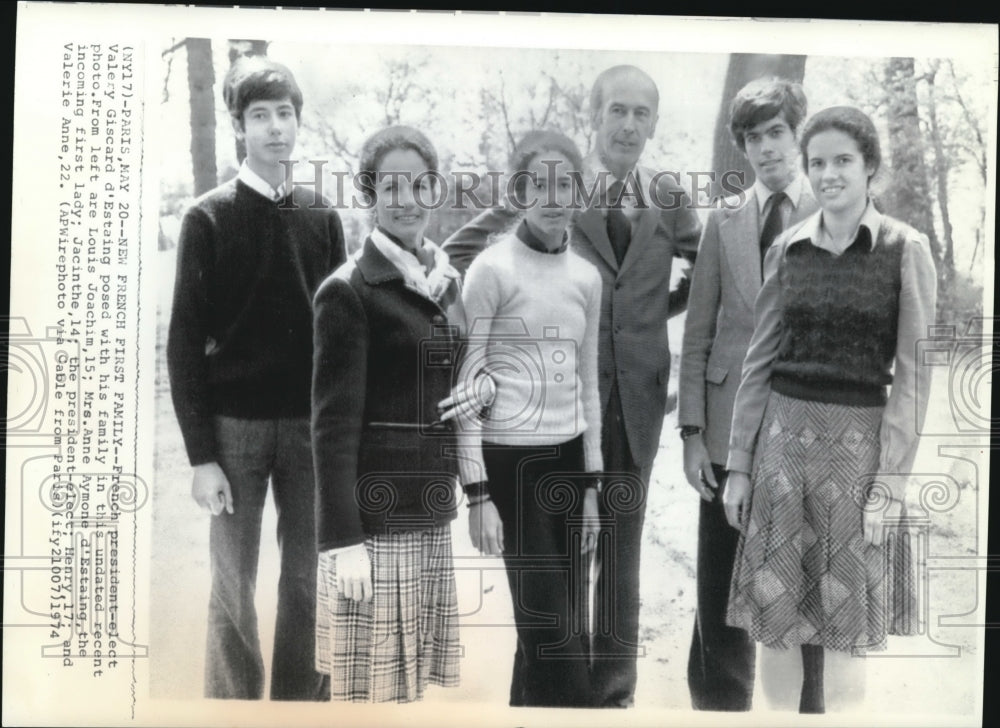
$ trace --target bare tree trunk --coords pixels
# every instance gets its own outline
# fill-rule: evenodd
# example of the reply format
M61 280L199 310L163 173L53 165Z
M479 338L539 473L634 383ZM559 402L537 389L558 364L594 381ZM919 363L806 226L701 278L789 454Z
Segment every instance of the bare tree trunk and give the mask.
M941 249L933 225L932 208L928 187L928 178L924 158L924 146L919 123L914 62L913 58L890 58L886 63L884 76L889 102L887 117L888 122L891 175L884 201L885 212L909 224L928 236L937 267L938 279L938 312L950 310L951 289L946 267L941 264Z
M948 176L950 165L944 151L941 133L938 122L935 84L939 63L935 61L925 78L928 85L928 114L935 157L935 174L937 186L937 196L941 215L944 239L943 262L946 267L949 278L953 278L954 268L954 254L953 231L950 217L948 193Z
M712 186L713 197L725 192L720 184L722 176L726 171L738 171L743 173L747 189L754 181L754 174L746 158L732 142L729 130L729 109L732 99L743 86L755 79L771 76L783 78L801 83L804 77L806 56L763 54L734 54L730 55L720 106L715 125L713 148L713 169L717 177Z
M269 41L261 40L237 39L230 39L229 44L228 57L231 65L240 58L245 56L249 57L259 55L266 55ZM238 137L235 142L237 163L238 165L242 164L246 156L246 151L245 142Z
M186 42L187 58L187 72L190 97L191 154L195 197L217 186L217 177L215 136L214 72L212 58L211 40L202 38L188 38Z

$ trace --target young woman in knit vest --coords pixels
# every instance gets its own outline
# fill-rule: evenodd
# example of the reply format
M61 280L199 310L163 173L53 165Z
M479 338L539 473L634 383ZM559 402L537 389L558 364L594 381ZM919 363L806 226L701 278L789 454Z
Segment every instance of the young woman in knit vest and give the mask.
M518 634L509 704L516 706L588 706L591 701L581 608L585 601L585 568L596 541L599 479L602 463L597 367L597 342L602 283L595 267L570 249L568 231L575 206L581 159L574 142L558 132L536 131L524 137L513 152L511 163L512 204L525 211L515 227L477 257L467 272L463 294L470 334L464 369L474 372L485 366L496 382L496 398L480 429L463 427L463 481L470 508L470 528L473 544L484 553L504 557Z
M769 696L781 696L777 681L786 685L786 700L803 712L819 712L858 701L864 694L863 652L885 648L886 634L915 634L917 625L913 579L907 543L895 528L903 510L905 476L912 466L927 399L916 376L915 345L935 320L936 272L926 236L878 211L869 197L870 181L880 166L880 144L872 121L856 107L832 107L815 114L801 133L802 158L821 211L779 236L766 257L764 284L756 303L755 327L735 404L727 468L731 471L724 499L728 522L741 531L726 620L763 643L762 680ZM800 692L790 674L803 675Z

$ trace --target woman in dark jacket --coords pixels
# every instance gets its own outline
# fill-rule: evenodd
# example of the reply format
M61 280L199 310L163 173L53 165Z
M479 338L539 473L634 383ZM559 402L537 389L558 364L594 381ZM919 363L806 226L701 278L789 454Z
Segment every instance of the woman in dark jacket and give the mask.
M390 127L368 138L361 152L362 192L374 209L376 225L359 252L322 284L315 298L315 354L313 388L313 446L318 492L317 670L330 675L333 700L406 702L420 699L427 683L454 687L458 682L458 616L449 522L455 518L456 461L445 454L454 451L453 429L439 420L438 403L449 396L457 347L464 327L459 274L449 265L447 254L424 237L438 164L435 150L423 134L408 127Z

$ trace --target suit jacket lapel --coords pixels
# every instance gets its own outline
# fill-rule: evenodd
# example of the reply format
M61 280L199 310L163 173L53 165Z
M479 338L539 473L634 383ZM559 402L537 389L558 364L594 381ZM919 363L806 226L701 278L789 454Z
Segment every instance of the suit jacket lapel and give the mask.
M575 223L576 228L589 240L595 249L605 260L612 269L618 272L618 264L607 231L606 221L600 210L595 207L589 207L578 214Z
M751 309L761 286L761 263L759 245L760 235L756 194L751 190L744 205L735 211L719 225L719 234L739 292Z

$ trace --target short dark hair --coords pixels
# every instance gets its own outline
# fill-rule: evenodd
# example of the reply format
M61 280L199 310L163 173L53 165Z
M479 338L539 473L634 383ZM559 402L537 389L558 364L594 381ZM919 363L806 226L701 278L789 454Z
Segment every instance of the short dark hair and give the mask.
M593 83L590 96L590 109L592 117L596 115L602 110L608 87L625 79L634 80L648 85L653 95L654 103L653 114L657 113L659 101L659 93L655 82L644 70L632 65L618 65L607 69L600 73Z
M733 141L740 151L745 152L745 133L757 125L781 114L789 126L795 134L807 114L807 100L800 84L786 79L772 77L753 80L745 85L735 96L730 105L729 127Z
M525 172L533 160L542 153L551 151L563 154L570 163L574 171L582 171L582 156L573 140L561 132L550 130L533 130L525 135L516 145L511 155L509 163L509 172L514 181L514 193L519 201L523 201L527 179Z
M265 55L239 57L230 67L223 82L223 98L231 116L242 124L244 111L251 103L262 100L275 101L290 99L295 111L297 120L300 120L303 98L302 94L291 71L285 66L272 60Z
M864 161L872 170L869 180L877 173L881 163L880 143L877 131L870 117L858 108L850 106L834 106L822 110L809 119L801 135L800 146L803 166L808 173L807 147L811 138L822 131L837 130L851 137L856 143Z
M409 126L395 125L381 130L372 135L363 143L360 155L358 183L367 203L372 205L376 198L375 187L380 164L387 154L397 149L408 149L417 153L427 165L430 172L436 173L431 176L432 185L436 185L439 161L437 153L431 142L422 132Z

